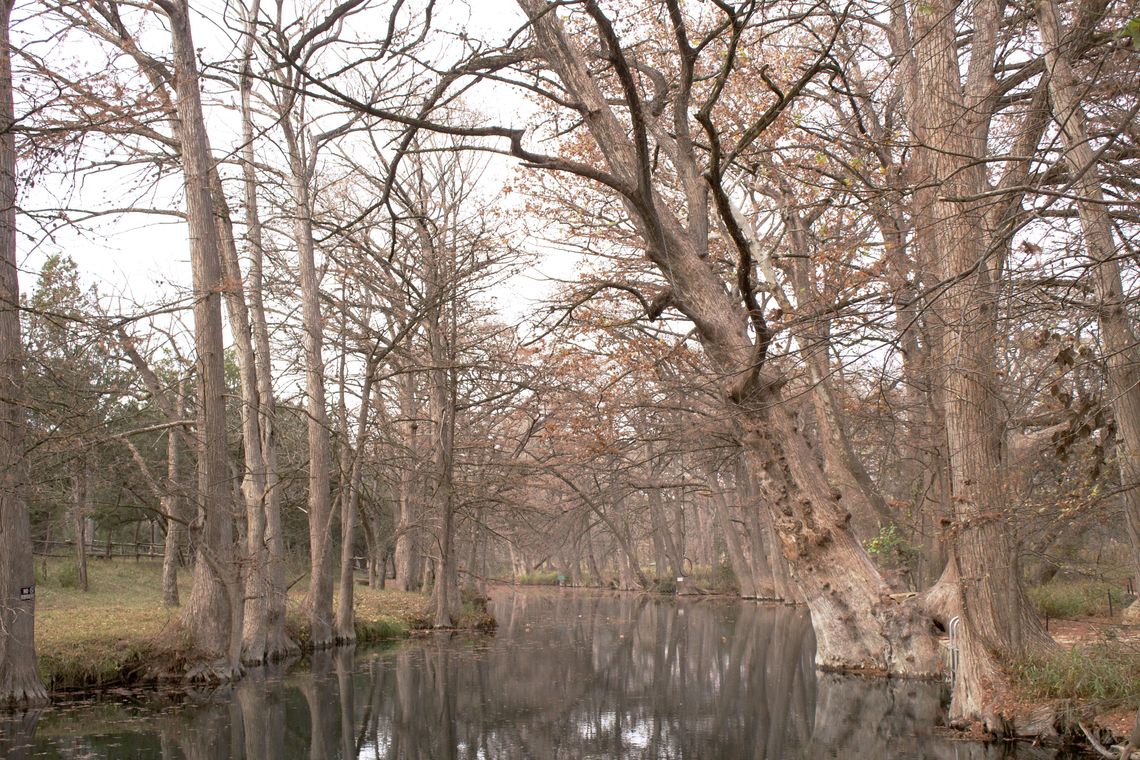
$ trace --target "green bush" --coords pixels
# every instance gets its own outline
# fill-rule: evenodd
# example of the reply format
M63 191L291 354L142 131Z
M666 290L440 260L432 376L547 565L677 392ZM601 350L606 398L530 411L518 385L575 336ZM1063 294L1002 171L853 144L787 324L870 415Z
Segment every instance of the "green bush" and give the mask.
M468 602L463 604L460 612L454 623L456 628L491 632L497 628L497 621L484 604Z
M1036 699L1060 699L1083 703L1096 702L1102 706L1119 705L1135 708L1140 707L1140 650L1135 643L1106 640L1084 647L1075 647L1052 656L1027 660L1014 665L1014 678L1026 695Z
M1069 619L1093 615L1107 615L1109 611L1109 599L1111 595L1113 611L1118 611L1128 603L1124 592L1111 583L1100 581L1055 581L1050 583L1030 589L1027 594L1039 613L1050 618Z
M522 585L557 585L558 578L560 573L554 570L535 570L526 573L518 577L517 582Z
M674 577L658 578L654 584L653 591L664 594L677 594L677 583Z
M78 589L80 586L80 579L78 565L69 562L61 567L56 576L55 580L58 587L66 589Z
M880 528L878 534L864 542L864 547L879 565L886 568L894 568L913 567L920 555L920 550L908 544L905 540L901 532L894 523Z

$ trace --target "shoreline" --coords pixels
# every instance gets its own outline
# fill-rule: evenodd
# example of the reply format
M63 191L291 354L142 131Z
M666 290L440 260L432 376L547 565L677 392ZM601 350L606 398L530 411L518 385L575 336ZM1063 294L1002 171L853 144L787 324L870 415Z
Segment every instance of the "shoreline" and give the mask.
M52 701L91 698L97 699L118 689L149 691L194 689L203 685L185 676L203 663L188 647L178 625L181 607L163 607L152 598L133 604L99 604L99 593L83 595L67 594L69 603L49 597L42 611L37 609L37 636L40 673ZM436 633L484 633L495 626L489 615L470 610L454 628L436 629L431 626L430 598L423 594L374 589L361 585L356 590L356 645L393 643ZM1093 710L1094 703L1073 700L1029 698L1040 704L1055 703L1057 716L1072 716L1050 743L1090 747L1077 726L1077 717L1105 744L1126 742L1134 710L1127 707ZM621 591L601 586L565 586L495 581L491 588L518 592L632 594L692 601L753 601L758 604L774 604L763 600L745 600L730 594L680 594L657 591ZM307 645L303 634L306 624L300 613L300 594L291 599L286 629L299 647L298 655L273 662L291 667L305 661L316 649ZM946 727L967 741L999 741L1004 738ZM117 570L138 574L147 567L132 567L134 563L114 563ZM321 648L325 652L350 645L344 644ZM245 666L252 670L264 664Z
M54 587L50 578L39 579L43 602L36 610L37 669L51 700L78 694L97 695L117 688L141 689L191 686L210 680L188 677L196 671L208 670L209 660L195 654L180 626L181 607L164 607L153 583L157 568L145 562L92 563L92 591ZM419 593L372 589L362 584L354 588L355 632L357 645L406 640L424 630L477 631L494 627L494 620L485 612L466 605L454 629L433 629L430 597ZM317 650L308 643L307 623L300 609L304 588L297 588L290 594L285 630L297 647L297 654L276 661L280 662L305 657ZM257 667L264 663L253 663L243 668Z

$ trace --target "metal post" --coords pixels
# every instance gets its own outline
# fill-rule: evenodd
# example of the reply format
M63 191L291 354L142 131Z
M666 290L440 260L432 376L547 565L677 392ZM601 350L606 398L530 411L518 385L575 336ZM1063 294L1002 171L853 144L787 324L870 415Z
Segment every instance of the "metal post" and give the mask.
M951 684L955 683L958 670L960 653L959 648L960 628L961 622L960 617L955 616L950 619L948 626L950 659L950 666Z

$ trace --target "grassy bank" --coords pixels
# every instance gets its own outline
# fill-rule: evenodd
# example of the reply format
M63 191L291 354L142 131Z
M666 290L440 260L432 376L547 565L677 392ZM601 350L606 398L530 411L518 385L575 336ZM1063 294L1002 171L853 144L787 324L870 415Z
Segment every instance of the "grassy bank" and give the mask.
M1127 579L1056 578L1050 583L1029 589L1028 595L1060 647L1057 652L1013 663L1012 673L1018 696L1024 703L1053 705L1065 731L1079 737L1078 721L1095 728L1104 740L1110 732L1119 740L1128 735L1140 703L1140 630L1121 623L1121 610L1135 598L1123 592Z
M37 560L37 595L36 634L40 674L49 690L102 689L136 683L152 678L159 664L166 671L179 672L195 658L178 624L180 609L162 606L160 560L92 560L89 565L89 592L75 589L71 560ZM393 591L379 591L358 585L355 592L356 632L360 643L405 638L415 629L429 627L431 619L429 599L424 595ZM299 609L304 590L300 585L291 590L287 626L304 648L306 625ZM183 601L189 592L190 576L184 572L178 576ZM469 616L470 627L478 627Z
M1015 679L1024 694L1034 700L1059 700L1079 711L1078 706L1086 706L1096 709L1123 707L1133 711L1140 708L1140 642L1105 638L1076 645L1046 657L1035 658L1018 663L1014 669Z

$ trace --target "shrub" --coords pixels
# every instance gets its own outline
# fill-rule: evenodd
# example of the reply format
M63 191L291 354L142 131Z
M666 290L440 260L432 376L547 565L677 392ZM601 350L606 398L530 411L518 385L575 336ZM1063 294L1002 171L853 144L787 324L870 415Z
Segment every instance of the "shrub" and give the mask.
M522 585L556 585L560 574L557 570L534 570L519 576L517 582Z
M733 569L730 563L726 561L707 569L703 567L695 568L691 577L696 585L707 586L710 590L720 593L732 594L739 593L739 586Z
M362 620L358 619L354 621L354 628L358 643L368 643L407 638L410 627L408 622L393 617L381 616L371 620Z
M484 605L469 602L463 604L455 623L456 628L489 632L494 631L497 627L497 621Z
M1109 610L1109 599L1111 595L1113 610L1119 610L1128 603L1123 591L1107 581L1056 581L1030 589L1027 594L1040 614L1051 618L1068 619L1099 614L1107 615Z
M1140 707L1140 650L1135 643L1106 640L1084 647L1076 647L1051 656L1026 660L1015 665L1013 671L1015 680L1027 696L1037 699L1060 699L1083 703L1096 702L1103 706L1121 705L1133 708Z
M79 570L76 564L69 563L62 566L57 574L55 579L57 584L60 588L71 589L78 589L80 585Z
M905 540L901 532L894 523L880 528L878 534L864 542L865 549L875 560L881 566L887 568L909 568L913 566L920 555L920 550L908 544Z
M497 621L488 609L489 597L476 591L465 588L461 590L461 610L455 622L456 628L489 632L497 629Z

